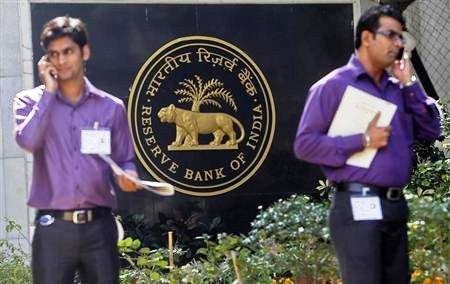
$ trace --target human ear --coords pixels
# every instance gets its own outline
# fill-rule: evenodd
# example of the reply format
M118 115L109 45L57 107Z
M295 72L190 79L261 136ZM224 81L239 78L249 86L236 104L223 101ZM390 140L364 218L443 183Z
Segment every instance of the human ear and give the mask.
M370 31L366 30L364 30L361 35L361 41L362 45L367 46L369 46L371 42L373 39L373 35Z
M88 44L85 44L82 48L82 52L83 60L86 61L90 58L90 52L91 54L90 48Z

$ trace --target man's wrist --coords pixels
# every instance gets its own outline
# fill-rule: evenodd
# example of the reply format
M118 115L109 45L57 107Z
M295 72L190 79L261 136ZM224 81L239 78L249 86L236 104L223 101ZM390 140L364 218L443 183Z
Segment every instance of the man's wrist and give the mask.
M368 133L364 133L363 136L363 146L365 147L369 147L370 145L371 139L369 134Z

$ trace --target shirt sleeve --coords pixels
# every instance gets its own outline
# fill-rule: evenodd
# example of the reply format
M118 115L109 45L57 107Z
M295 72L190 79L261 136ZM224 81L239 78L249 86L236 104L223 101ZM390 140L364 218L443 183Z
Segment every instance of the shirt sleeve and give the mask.
M336 88L330 85L313 86L309 92L308 99L303 112L302 117L298 126L296 137L294 143L294 152L297 158L308 162L326 166L337 167L343 166L350 155L363 149L363 133L359 134L347 136L328 137L327 133L335 112L340 102L342 96Z
M112 131L112 152L111 154L112 158L122 169L136 171L135 156L132 137L129 129L125 109L122 103L116 107L114 117L114 125Z
M402 94L405 99L405 108L407 112L411 114L413 119L414 135L418 140L432 141L436 140L440 135L441 131L440 126L440 117L435 100L427 96L423 91L418 82L412 85L401 89Z
M14 118L15 121L14 130L15 139L19 146L28 151L33 152L40 149L44 144L45 132L48 126L50 114L51 106L55 98L55 94L44 91L41 96L40 89L37 88L32 90L24 91L16 95L13 106Z

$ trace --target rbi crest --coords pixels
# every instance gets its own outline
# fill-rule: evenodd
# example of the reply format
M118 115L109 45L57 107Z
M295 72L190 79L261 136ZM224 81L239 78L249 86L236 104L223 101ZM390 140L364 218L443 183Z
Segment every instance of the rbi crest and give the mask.
M208 196L224 193L239 187L255 174L264 161L271 146L275 129L275 109L270 87L262 72L250 56L234 45L216 38L200 36L191 36L176 39L166 44L149 57L137 72L130 91L128 106L128 113L137 156L144 167L155 179L173 184L178 191L191 195Z

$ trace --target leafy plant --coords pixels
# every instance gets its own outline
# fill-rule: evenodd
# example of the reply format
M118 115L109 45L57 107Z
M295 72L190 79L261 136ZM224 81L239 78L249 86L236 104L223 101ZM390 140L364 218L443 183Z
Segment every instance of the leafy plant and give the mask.
M183 208L176 211L173 216L167 216L161 213L158 215L159 221L153 224L142 214L136 214L127 216L123 218L124 228L126 233L126 237L130 237L133 239L138 239L142 242L142 246L148 247L152 249L165 248L167 245L167 235L169 231L174 231L174 236L175 246L179 248L184 252L179 261L179 265L186 264L194 258L197 250L204 246L204 240L197 237L205 234L213 236L225 230L224 226L220 217L216 217L212 218L207 216L205 212L195 203L189 203Z
M442 106L442 113L441 122L443 134L444 137L450 138L450 97L448 97L447 100L447 102L443 101L441 102Z
M418 162L413 172L410 183L405 186L404 190L412 193L420 197L425 196L429 196L436 200L441 200L450 196L450 158L445 156L450 148L450 144L448 144L450 140L450 117L447 111L444 110L441 119L442 135L441 139L442 141L435 144L424 144L416 143L414 149Z
M433 162L428 161L420 163L414 171L411 181L405 188L405 190L415 193L418 197L425 196L431 196L437 200L441 200L447 197L450 197L450 159L444 159Z
M444 108L443 114L441 119L442 133L443 138L442 141L441 146L442 150L446 155L448 158L450 154L450 115L449 111L450 107L450 98L449 101L447 105L447 108Z
M31 270L28 262L29 256L22 248L20 244L20 239L28 240L22 232L21 226L12 220L4 219L6 224L5 229L7 233L13 233L18 234L18 238L14 240L0 239L0 283L15 283L19 284L24 283L31 283Z
M163 249L151 250L147 247L142 247L140 240L129 238L119 241L118 246L121 257L123 259L128 263L128 266L120 270L120 279L121 283L165 283L166 275L168 272L168 255L167 250ZM175 250L175 255L180 255L182 252Z
M121 222L123 225L125 233L125 238L129 237L132 239L137 239L141 242L143 246L149 247L155 249L159 248L164 247L167 237L167 232L165 232L165 236L155 234L151 224L146 218L144 214L133 214L131 215L121 216Z
M256 252L252 261L260 262L267 270L271 271L272 277L280 277L288 275L317 278L321 277L334 278L338 276L337 263L330 240L329 230L327 225L328 207L328 202L313 202L308 196L293 196L286 200L280 200L268 209L261 212L252 224L252 229L248 236L243 242Z
M450 283L450 276L449 272L450 266L450 236L449 232L450 216L450 198L445 198L440 201L433 201L431 197L424 197L420 198L409 195L410 213L410 221L408 222L410 249L411 266L414 272L412 276L413 283L421 283L427 279L434 279L438 278L445 279Z
M128 238L119 244L122 254L130 265L121 272L121 283L237 283L236 267L243 283L292 283L293 279L307 279L317 281L337 283L339 277L337 261L331 244L327 223L328 202L315 202L309 197L295 195L285 200L279 200L267 209L261 211L251 225L252 229L247 236L220 234L216 238L206 235L198 238L205 245L197 251L197 257L182 266L179 261L182 250L177 249L175 266L171 271L167 267L167 250L163 249L153 251L142 247L139 241ZM450 254L450 237L447 232L450 221L450 197L438 200L427 197L419 197L410 194L408 197L410 205L411 217L408 223L409 231L411 267L413 272L412 279L414 283L424 283L441 279L449 280ZM236 257L233 263L233 253Z
M198 238L203 240L205 245L196 252L203 265L198 265L198 262L194 262L194 266L189 267L189 265L184 267L185 271L188 268L195 268L198 280L202 280L197 283L232 283L235 279L231 257L233 251L239 251L242 247L241 239L237 236L224 234L217 234L217 241L213 241L211 236L205 235Z
M410 183L404 187L405 190L411 192L420 197L425 196L430 196L437 200L441 200L450 196L450 158L445 158L445 151L448 146L445 141L450 141L450 117L448 113L444 111L441 122L443 134L441 146L418 144L415 145L415 152L417 156L418 164L414 170Z
M413 146L413 151L415 155L415 159L417 163L418 164L426 162L434 162L443 159L445 159L445 154L440 147L439 147L434 143L416 141Z
M328 197L329 200L335 192L335 188L332 185L328 179L325 180L320 180L318 181L319 185L316 188L317 192L318 190L320 194L320 196L324 197Z

